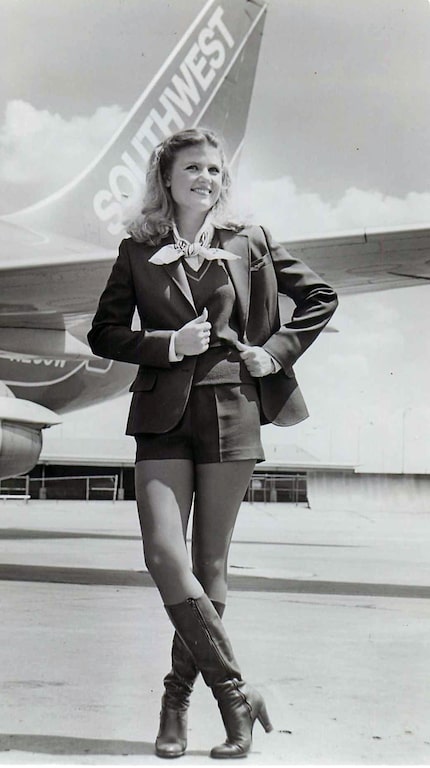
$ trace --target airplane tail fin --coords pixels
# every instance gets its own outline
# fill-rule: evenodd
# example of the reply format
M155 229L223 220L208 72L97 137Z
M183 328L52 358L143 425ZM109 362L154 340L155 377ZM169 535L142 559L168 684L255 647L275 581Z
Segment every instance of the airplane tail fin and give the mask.
M266 3L259 0L208 0L196 18L146 88L108 144L85 170L59 191L38 203L4 218L13 223L40 232L50 232L91 242L110 249L116 247L123 232L124 199L140 194L144 181L146 164L153 147L173 132L192 126L203 125L214 130L224 138L230 162L237 156L243 143L266 12Z

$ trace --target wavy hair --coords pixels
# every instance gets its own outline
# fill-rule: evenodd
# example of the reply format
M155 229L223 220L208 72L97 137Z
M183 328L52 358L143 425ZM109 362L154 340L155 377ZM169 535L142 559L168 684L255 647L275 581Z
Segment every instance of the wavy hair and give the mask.
M192 128L175 133L156 146L150 157L146 177L146 186L142 206L140 212L127 226L127 232L132 236L134 240L156 246L168 233L172 228L174 220L174 207L170 191L165 182L169 174L176 156L179 151L188 147L207 143L220 153L222 174L220 195L218 200L211 210L211 220L215 226L237 230L243 225L234 221L228 212L231 184L231 177L222 143L216 134L208 129L200 128Z

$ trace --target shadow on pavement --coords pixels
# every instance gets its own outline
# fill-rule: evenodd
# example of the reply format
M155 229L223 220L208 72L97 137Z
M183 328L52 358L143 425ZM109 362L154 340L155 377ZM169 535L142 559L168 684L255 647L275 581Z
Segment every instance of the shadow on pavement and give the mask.
M76 531L52 530L17 528L0 528L0 540L10 540L14 541L27 540L83 539L114 540L142 541L141 534L125 534L98 532ZM325 543L299 542L273 541L258 541L233 539L235 544L246 544L246 546L269 546L318 548L341 549L360 549L363 545L347 544Z
M154 755L154 747L153 743L121 740L98 739L36 734L0 734L0 752L15 751L56 755Z
M430 586L402 584L395 584L293 579L248 574L229 574L229 587L232 591L343 595L430 599ZM58 566L48 566L17 564L0 564L0 581L17 581L108 586L155 587L152 579L146 571L138 571L114 569L98 569Z
M14 528L4 528L0 530L0 540L28 540L39 539L43 540L60 539L86 539L109 540L142 540L140 535L131 535L99 532L52 530Z
M0 753L12 751L25 752L36 754L63 755L125 756L134 755L155 755L153 742L87 738L41 734L0 734ZM188 756L208 757L207 751L201 750L188 750Z

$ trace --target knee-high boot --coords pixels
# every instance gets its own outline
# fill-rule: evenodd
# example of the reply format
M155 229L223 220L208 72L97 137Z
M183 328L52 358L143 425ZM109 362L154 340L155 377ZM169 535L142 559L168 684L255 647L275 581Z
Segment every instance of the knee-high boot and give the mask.
M196 665L217 701L226 730L227 738L225 742L211 750L211 758L237 758L245 756L249 752L252 741L252 731L255 720L259 720L267 732L272 729L262 695L243 680L230 643L221 620L207 596L203 596L197 599L191 598L180 604L165 606L168 614L176 630L191 653Z
M169 758L180 757L185 753L187 745L187 712L193 687L199 671L190 652L176 631L173 638L171 654L172 668L163 680L165 689L162 699L160 717L160 725L155 744L155 750L158 757ZM211 601L220 617L224 614L225 605L217 601Z

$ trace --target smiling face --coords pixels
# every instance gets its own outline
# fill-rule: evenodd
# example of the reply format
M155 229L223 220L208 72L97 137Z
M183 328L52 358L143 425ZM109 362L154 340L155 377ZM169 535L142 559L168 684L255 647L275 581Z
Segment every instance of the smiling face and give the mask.
M167 175L165 182L170 191L175 209L175 213L178 218L189 217L193 219L201 217L202 222L208 212L219 199L222 186L222 160L219 151L207 143L191 146L178 151L173 161L170 171Z

